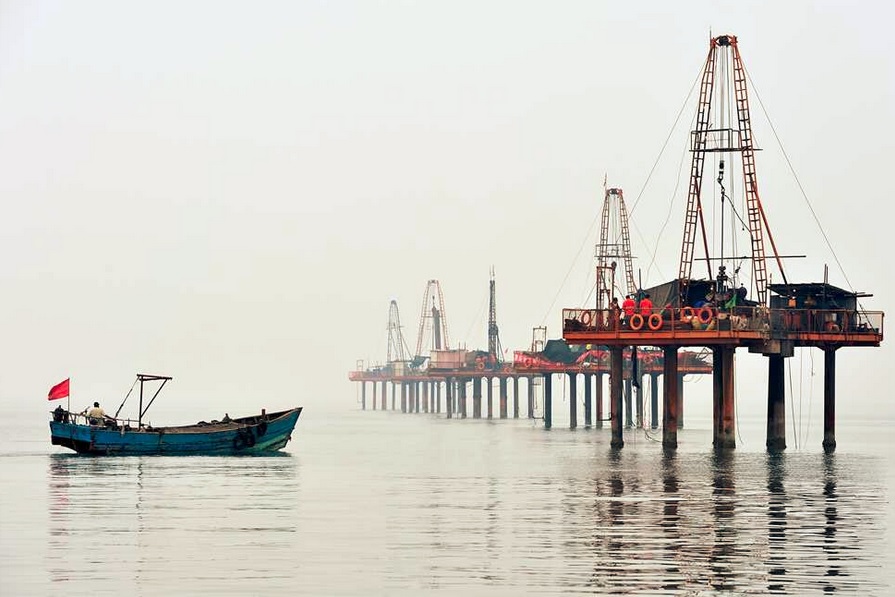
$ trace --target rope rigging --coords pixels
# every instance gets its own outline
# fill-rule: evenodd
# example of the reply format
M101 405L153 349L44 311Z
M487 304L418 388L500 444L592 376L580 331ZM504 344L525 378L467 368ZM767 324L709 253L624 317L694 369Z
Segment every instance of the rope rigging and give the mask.
M788 167L794 178L801 194L822 236L827 247L830 251L849 289L853 292L856 292L848 277L831 242L824 230L819 218L816 213L785 149L774 125L767 111L756 86L753 81L749 72L743 67L752 90L766 119Z

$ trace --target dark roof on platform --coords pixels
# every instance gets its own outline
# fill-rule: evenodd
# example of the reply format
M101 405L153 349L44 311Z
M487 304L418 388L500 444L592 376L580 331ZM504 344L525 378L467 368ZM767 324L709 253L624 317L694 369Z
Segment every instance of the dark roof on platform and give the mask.
M769 284L768 289L773 292L782 296L814 294L817 295L824 295L832 297L871 297L872 294L854 292L837 287L827 283L819 282L811 282L807 283L779 284Z

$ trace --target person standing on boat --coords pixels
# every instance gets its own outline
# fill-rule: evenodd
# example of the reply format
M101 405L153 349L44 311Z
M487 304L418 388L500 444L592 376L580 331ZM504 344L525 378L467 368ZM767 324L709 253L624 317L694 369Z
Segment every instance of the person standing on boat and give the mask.
M100 406L98 402L94 402L93 407L88 410L87 415L90 425L103 425L105 421L106 415L104 411Z

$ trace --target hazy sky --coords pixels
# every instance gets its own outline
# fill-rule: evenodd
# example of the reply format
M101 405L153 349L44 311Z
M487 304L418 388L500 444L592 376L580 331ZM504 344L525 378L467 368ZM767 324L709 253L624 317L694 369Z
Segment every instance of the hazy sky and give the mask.
M389 301L396 298L412 347L427 279L441 280L451 338L472 348L486 347L488 271L496 268L501 344L511 350L528 348L532 326L547 325L549 338L559 337L561 308L582 306L593 283L592 254L604 178L624 190L632 213L633 248L645 287L669 280L677 271L687 182L676 182L696 102L692 97L676 129L671 127L705 59L710 34L735 33L754 84L753 114L763 203L782 254L808 254L788 271L791 281L820 281L827 263L832 284L874 293L865 308L890 311L895 288L890 258L895 76L890 26L895 10L883 2L163 2L0 2L0 255L0 408L43 424L48 386L71 375L74 408L96 399L117 407L137 371L175 376L154 410L171 422L180 413L246 413L301 404L318 409L354 407L356 389L346 380L357 359L384 361ZM890 340L882 348L839 351L839 416L893 414L888 381L893 355ZM809 210L756 99L760 97L812 204ZM741 350L741 379L764 374L765 360ZM840 272L811 213L812 208L845 271ZM669 132L672 137L648 186L643 186ZM815 380L822 379L822 355L814 350Z

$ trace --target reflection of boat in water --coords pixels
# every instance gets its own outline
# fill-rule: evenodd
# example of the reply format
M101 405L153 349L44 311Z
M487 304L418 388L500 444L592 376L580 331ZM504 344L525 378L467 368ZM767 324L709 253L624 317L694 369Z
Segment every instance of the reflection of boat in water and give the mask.
M282 449L289 441L302 409L298 407L269 414L264 410L258 415L178 426L153 427L142 423L142 418L170 377L138 374L137 379L140 385L138 419L134 421L115 417L106 417L104 421L91 420L84 414L66 411L60 407L53 411L53 419L50 423L52 444L67 447L79 453L103 455L155 455L212 455L268 453ZM148 404L143 409L143 396L144 382L162 381Z

